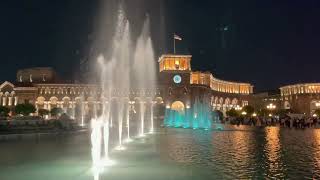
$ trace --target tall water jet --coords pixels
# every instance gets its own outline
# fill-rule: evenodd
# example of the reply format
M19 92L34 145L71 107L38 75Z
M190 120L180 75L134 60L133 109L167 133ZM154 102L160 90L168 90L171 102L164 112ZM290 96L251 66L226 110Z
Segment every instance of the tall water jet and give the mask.
M107 56L100 55L98 58L98 63L100 75L101 94L100 101L102 106L102 110L101 114L94 115L91 121L92 129L91 139L92 145L92 157L94 166L103 166L110 163L109 156L109 150L110 126L117 126L118 138L118 149L124 149L122 141L123 137L123 123L126 122L127 132L127 140L130 140L130 112L132 109L135 113L134 106L134 102L130 100L130 92L134 89L139 89L140 101L139 107L140 113L140 129L139 131L140 135L144 135L144 125L146 110L146 105L150 105L150 102L146 102L147 93L153 96L153 94L155 79L155 64L152 44L149 29L149 19L148 17L144 23L142 32L137 41L133 61L131 61L133 52L131 46L130 28L129 21L125 18L125 14L120 6L118 13L116 29L112 41L112 48ZM150 131L153 130L153 110L151 110L150 125ZM102 158L101 153L103 148L104 148L104 159ZM135 85L129 83L134 79ZM151 102L153 98L149 97ZM102 148L102 141L104 145ZM100 176L94 176L98 178ZM151 104L151 109L153 105Z
M140 135L144 134L144 128L145 105L151 103L153 98L153 93L150 93L151 98L151 102L143 102L146 98L146 91L153 92L155 85L155 71L156 73L155 66L154 55L152 43L150 36L150 23L149 16L147 16L143 26L141 35L137 38L136 48L134 56L134 73L135 79L137 83L137 88L140 90L144 90L144 93L141 93L141 97L140 112ZM149 131L153 130L153 118L150 118L150 126Z
M124 105L121 99L118 104L119 104L118 113L118 135L119 141L118 141L119 143L117 147L115 148L118 150L122 150L126 149L122 146L122 138L123 122L123 113L124 107L123 107Z
M145 102L141 101L140 104L140 124L141 122L140 127L140 132L139 136L144 136L144 124L145 110Z
M130 142L131 141L130 134L130 110L133 110L130 108L133 108L133 101L129 101L127 105L126 112L126 119L127 133L127 137L126 142Z

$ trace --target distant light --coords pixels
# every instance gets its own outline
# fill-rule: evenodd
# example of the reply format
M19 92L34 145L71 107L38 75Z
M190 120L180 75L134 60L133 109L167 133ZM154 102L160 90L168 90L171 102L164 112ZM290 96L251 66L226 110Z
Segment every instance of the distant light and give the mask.
M240 114L244 115L247 115L247 112L244 111Z
M269 114L269 117L272 117L272 114Z
M317 117L318 115L317 114L313 114L313 117Z
M255 117L258 115L255 113L253 113L252 116Z

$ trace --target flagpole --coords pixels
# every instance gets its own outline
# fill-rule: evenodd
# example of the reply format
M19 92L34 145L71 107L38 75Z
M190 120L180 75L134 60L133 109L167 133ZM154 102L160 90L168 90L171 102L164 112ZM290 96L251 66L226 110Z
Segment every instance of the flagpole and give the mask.
M176 54L175 43L175 33L173 36L173 41L174 49L173 47L174 50L174 54Z

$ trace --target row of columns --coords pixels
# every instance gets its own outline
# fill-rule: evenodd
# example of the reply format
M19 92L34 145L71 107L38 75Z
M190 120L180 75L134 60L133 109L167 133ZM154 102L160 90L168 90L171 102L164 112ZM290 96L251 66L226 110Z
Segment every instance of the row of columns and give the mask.
M18 96L3 96L0 98L0 102L1 106L16 106L18 103Z

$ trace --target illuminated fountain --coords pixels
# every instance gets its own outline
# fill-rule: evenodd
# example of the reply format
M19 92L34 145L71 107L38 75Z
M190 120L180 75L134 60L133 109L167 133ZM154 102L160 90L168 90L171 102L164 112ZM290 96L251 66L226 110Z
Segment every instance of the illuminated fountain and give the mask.
M144 136L145 123L147 106L152 100L152 96L150 93L147 95L148 90L153 90L155 79L155 63L153 50L149 27L149 17L144 23L141 35L137 38L136 47L132 48L132 44L130 34L130 25L121 7L118 13L118 18L114 36L113 37L111 55L107 56L101 54L98 58L98 69L100 73L101 92L99 97L101 102L102 110L100 114L95 110L93 119L91 121L91 129L92 159L95 179L99 179L99 174L102 167L113 164L109 157L109 148L110 128L115 127L117 130L117 143L116 150L125 150L123 144L124 122L126 127L127 135L124 142L131 142L130 133L130 111L136 112L135 105L139 106L139 121L137 121L139 129L139 136ZM140 92L137 98L140 102L132 101L130 95L132 89L137 90ZM150 113L150 131L153 131L153 106L151 102Z
M187 106L186 108L183 107L178 109L172 108L169 106L166 107L165 116L165 120L164 122L165 126L179 128L183 128L204 129L210 129L212 124L212 117L211 119L212 114L211 110L209 106L208 102L204 101L205 100L200 101L199 98L196 98L193 105L191 107Z
M150 36L150 20L148 15L143 26L141 35L137 39L136 47L134 55L134 62L133 71L135 79L134 80L136 83L136 88L143 90L150 89L154 89L156 68L154 59L154 53L152 43ZM140 136L144 136L145 122L144 122L147 102L147 98L142 96L140 100ZM153 118L150 118L152 122L148 123L153 126ZM153 127L150 126L149 130L153 130Z

